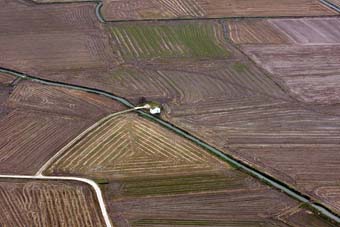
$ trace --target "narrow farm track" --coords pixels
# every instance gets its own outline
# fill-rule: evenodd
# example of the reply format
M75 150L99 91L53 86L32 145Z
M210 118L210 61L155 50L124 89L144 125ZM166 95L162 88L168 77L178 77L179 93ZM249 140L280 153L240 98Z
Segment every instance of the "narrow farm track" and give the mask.
M111 119L117 115L129 112L135 111L139 109L143 109L146 107L136 107L134 108L125 110L117 112L116 112L105 117L98 121L94 124L88 128L71 141L64 147L60 150L42 166L36 174L36 176L42 176L44 170L50 166L53 162L57 160L57 158L61 155L74 144L79 141L86 135L93 130L97 130L97 129L102 127L102 123L103 124Z
M173 131L179 135L186 138L200 146L204 148L212 154L216 156L222 160L227 162L235 166L241 170L247 173L281 191L285 193L295 199L308 205L323 215L336 223L340 223L340 219L339 215L333 212L328 208L322 204L317 203L311 200L309 196L302 194L293 188L278 180L273 178L262 172L258 170L253 168L246 164L236 159L230 155L228 155L217 149L211 146L198 138L193 136L181 129L163 120L145 112L138 110L137 112L142 116L158 123L164 127L168 129ZM130 102L123 98L110 93L98 89L94 89L86 87L64 83L55 81L47 80L43 79L13 70L0 67L0 72L9 74L20 78L25 79L44 84L63 87L73 89L80 90L93 93L111 98L127 106L127 107L134 108L134 107Z

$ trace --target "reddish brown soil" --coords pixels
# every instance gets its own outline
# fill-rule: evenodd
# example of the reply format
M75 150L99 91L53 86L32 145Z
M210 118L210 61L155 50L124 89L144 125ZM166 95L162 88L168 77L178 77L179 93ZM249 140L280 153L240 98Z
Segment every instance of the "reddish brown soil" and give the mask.
M24 81L14 87L12 92L3 105L7 108L0 121L0 167L1 174L35 174L40 167L59 150L80 133L96 121L110 113L123 109L122 106L109 99L87 93L49 86L41 85L37 83Z
M280 33L286 33L294 43L289 45L274 45L267 43L269 45L258 45L254 43L242 46L242 48L256 63L277 77L297 99L307 103L330 104L340 104L340 82L339 78L340 46L340 19L336 18L314 18L312 19L280 19L270 20L271 24L280 30Z
M23 180L1 179L0 184L0 212L1 210L0 223L1 226L15 226L19 227L34 226L40 227L45 226L61 226L65 227L74 226L83 226L96 227L105 225L102 215L101 216L99 205L95 195L90 186L83 183L66 181Z
M232 99L219 104L224 106L212 111L213 105L209 112L205 111L201 104L197 109L189 108L183 111L180 106L171 106L166 118L176 125L187 130L210 143L256 167L295 187L299 190L325 203L335 211L339 211L340 195L337 189L339 180L340 162L337 143L340 139L340 116L336 116L319 113L290 101L270 100L255 96L251 99Z
M104 0L103 13L107 20L155 19L188 18L200 18L205 17L209 18L224 17L244 17L267 16L287 16L336 15L336 12L323 5L317 0L300 0L296 1L292 0L283 0L279 1L271 0L247 0L243 1L235 0L155 0Z
M10 1L4 0L0 0L0 26L1 30L0 39L0 51L2 54L0 61L1 66L39 76L47 76L49 79L62 80L61 78L68 78L71 82L77 79L86 81L88 76L92 78L96 78L106 76L101 72L106 72L117 63L117 59L114 55L109 42L109 39L95 14L95 9L96 3L49 4L35 4L28 1L20 1L16 0ZM78 74L81 78L76 78Z
M202 8L206 10L207 14L212 17L227 16L242 16L240 17L249 16L291 16L332 15L336 15L336 12L331 10L323 5L317 0L300 0L296 1L292 0L282 0L278 1L274 0L246 0L242 1L236 0L197 0L200 4Z
M247 43L256 44L261 44L265 43L267 44L271 43L276 44L282 44L289 43L289 39L284 33L280 33L280 31L273 26L266 20L247 19L249 20L235 20L227 21L228 25L229 36L232 41L237 44L249 44Z
M296 201L283 194L267 186L222 162L201 148L166 129L134 114L116 116L90 132L74 144L57 160L49 167L45 174L78 176L91 178L103 183L102 186L112 220L118 226L128 225L133 226L196 226L200 225L209 226L287 226L291 221L282 222L279 216L284 215L288 218L287 211L296 209L299 205ZM326 222L312 215L317 221L321 221L324 226L332 226Z
M8 75L9 74L0 73L0 84L4 85L8 85L16 79L16 77Z
M338 107L327 105L319 106L306 104L297 100L285 91L290 90L283 86L282 81L260 69L233 47L227 46L231 55L226 59L218 62L206 60L188 63L189 68L173 59L164 64L161 60L149 62L142 59L133 63L129 63L113 72L113 88L116 94L126 97L134 101L143 96L147 98L163 102L165 108L163 117L167 120L197 136L228 153L232 154L254 166L306 193L337 211L339 206L340 196L334 188L339 180L339 176L332 173L338 173L340 164L336 150L340 136L340 117L337 112ZM292 77L299 72L309 74L314 73L314 78L318 75L336 75L338 67L337 52L338 45L298 45L291 41L287 44L268 45L264 42L260 45L255 44L240 46L260 59L264 58L264 65L270 65L274 60L273 69L279 70ZM327 84L330 93L336 81ZM324 156L324 147L329 147L330 154ZM287 146L287 151L278 154L277 151ZM332 101L332 99L319 95L318 98ZM265 160L266 155L272 157L271 152L276 158ZM309 150L314 150L311 158L307 154ZM333 56L325 61L323 56ZM311 161L310 168L304 167ZM322 158L323 162L318 162L318 157ZM280 31L273 27L272 31ZM275 59L282 60L276 63ZM305 172L306 168L311 174ZM263 51L269 55L263 55ZM282 54L285 50L287 54Z

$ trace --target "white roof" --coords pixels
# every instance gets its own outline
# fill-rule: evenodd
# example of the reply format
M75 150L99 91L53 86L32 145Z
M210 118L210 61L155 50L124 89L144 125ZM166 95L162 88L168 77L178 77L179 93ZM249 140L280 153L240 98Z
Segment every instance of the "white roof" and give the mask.
M155 108L151 108L150 111L151 114L159 114L161 111L162 110L158 107L153 107Z

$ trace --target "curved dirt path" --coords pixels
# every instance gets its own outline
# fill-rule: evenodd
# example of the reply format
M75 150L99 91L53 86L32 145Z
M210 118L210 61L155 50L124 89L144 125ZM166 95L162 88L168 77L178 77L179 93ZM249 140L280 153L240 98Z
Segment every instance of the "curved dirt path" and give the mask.
M0 178L15 179L25 179L46 180L58 180L73 181L77 181L85 183L90 185L95 191L101 210L105 223L107 227L113 227L110 220L104 201L101 190L100 189L98 185L92 180L87 179L83 178L74 177L44 176L40 175L36 176L13 175L0 175Z
M43 176L43 171L44 171L59 157L70 147L75 143L82 139L86 134L102 124L113 117L117 116L118 115L126 113L143 109L149 109L145 106L139 106L137 107L136 107L117 112L111 114L103 118L95 123L80 134L71 141L65 146L61 149L43 165L38 171L35 176Z
M283 192L293 198L311 207L321 213L321 214L337 223L340 223L340 216L323 204L318 203L314 201L308 196L300 192L290 185L280 181L259 170L252 167L228 154L226 154L220 150L206 143L200 139L177 127L166 121L140 110L135 110L142 116L153 121L187 139L204 148L209 152L224 161L238 168L246 173ZM43 79L23 73L13 70L1 67L0 68L0 72L12 75L25 79L47 85L56 86L89 92L108 97L117 101L132 109L136 107L126 99L105 91L97 89L76 85L66 83Z

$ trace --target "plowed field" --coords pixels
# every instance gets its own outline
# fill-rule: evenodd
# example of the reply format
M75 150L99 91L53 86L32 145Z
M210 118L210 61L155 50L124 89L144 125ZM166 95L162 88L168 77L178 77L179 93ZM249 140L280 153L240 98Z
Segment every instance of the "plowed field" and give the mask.
M287 45L260 45L254 44L244 45L242 49L260 66L261 66L281 80L295 96L302 101L310 103L329 104L336 104L340 102L340 95L339 91L340 85L339 79L340 55L340 35L339 30L340 18L314 18L312 19L281 19L269 20L278 29L280 33L285 33L294 43Z
M336 15L336 12L326 7L317 0L300 0L296 1L290 0L282 0L278 1L272 0L246 0L242 1L236 0L156 0L104 0L103 14L107 20L114 20L163 19L186 18L199 18L236 17L281 16L301 16Z
M128 114L113 118L91 131L80 140L68 148L63 155L48 168L44 174L81 176L95 178L102 185L112 220L118 226L126 225L139 226L230 226L288 226L284 223L291 223L289 211L296 216L294 210L299 210L299 204L285 195L268 187L217 159L199 147L152 122L132 114ZM303 214L310 215L312 223L320 222L322 226L332 226L309 211L301 210ZM293 218L295 223L300 223L302 227L305 222L297 213L297 221ZM280 220L284 214L286 222Z
M1 210L0 223L1 226L12 226L21 227L34 226L38 227L53 226L69 227L72 226L87 226L92 227L105 226L104 221L101 215L97 199L89 186L81 183L57 181L29 180L10 180L2 179L0 182L0 212Z
M95 14L95 9L96 3L49 4L36 4L32 2L15 0L11 1L4 0L0 0L0 27L1 31L0 38L0 50L1 54L0 61L1 66L41 77L45 76L53 80L57 79L61 80L66 78L71 81L82 80L87 76L97 77L98 73L107 72L108 69L117 63L117 59L115 58L109 43L109 39L107 34L102 27Z
M294 19L272 19L268 21L275 26L283 33L287 34L296 44L313 45L332 45L330 44L336 45L340 44L340 19L335 17L333 18L316 18Z
M22 81L11 89L11 95L7 89L7 94L1 93L3 100L1 107L2 112L0 120L0 170L1 174L35 174L42 165L69 141L96 121L111 112L117 111L124 108L111 100L82 92L42 85L32 82Z
M172 134L154 124L150 124L146 119L139 118L134 115L126 115L128 116L115 117L89 133L80 141L72 146L68 151L51 166L47 172L59 175L66 175L70 173L85 176L99 177L103 175L111 178L153 176L175 175L179 173L188 172L185 174L200 173L208 173L215 169L210 167L209 162L214 159L207 154L197 151L197 147L190 143L186 140Z
M234 43L239 44L271 44L269 43L278 44L284 44L290 42L289 38L283 33L280 33L280 31L269 23L267 20L262 20L250 19L248 20L244 19L242 20L234 20L228 21L229 33L230 38Z

